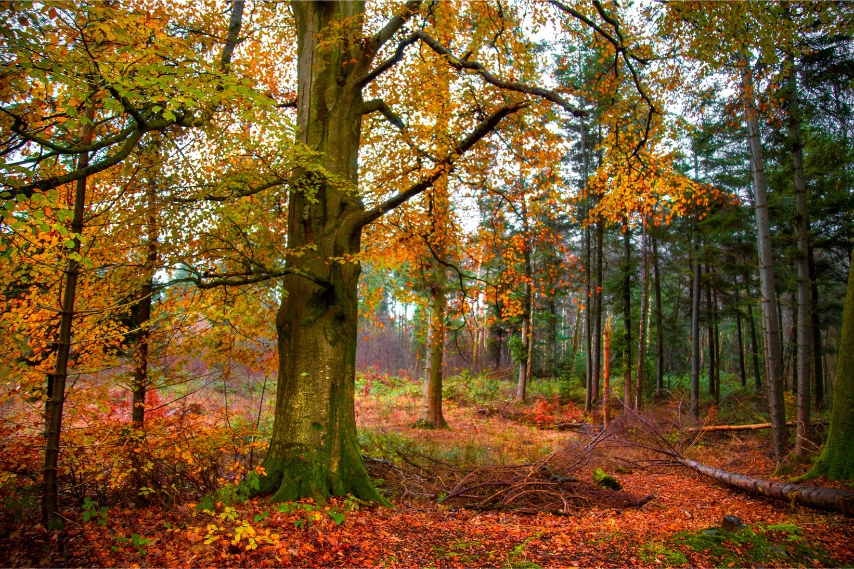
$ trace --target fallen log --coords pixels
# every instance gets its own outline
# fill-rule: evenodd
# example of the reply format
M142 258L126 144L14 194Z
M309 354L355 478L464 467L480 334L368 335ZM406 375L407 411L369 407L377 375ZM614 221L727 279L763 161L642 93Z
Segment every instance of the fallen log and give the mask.
M685 429L688 432L703 432L726 431L734 431L755 430L771 428L771 423L759 423L757 424L733 425L709 425L701 427L696 427ZM826 425L827 421L822 420L810 422L813 425ZM787 422L786 426L795 426L797 422Z
M675 457L680 464L715 480L743 491L789 502L793 505L797 504L828 511L838 511L849 517L854 517L854 492L843 490L780 482L750 477L707 466L692 460Z

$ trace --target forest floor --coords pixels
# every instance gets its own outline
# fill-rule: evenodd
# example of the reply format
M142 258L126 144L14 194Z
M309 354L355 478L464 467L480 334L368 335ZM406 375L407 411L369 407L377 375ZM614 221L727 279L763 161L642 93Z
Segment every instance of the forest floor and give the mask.
M89 511L88 521L70 520L61 532L45 532L33 519L10 525L0 534L0 553L3 566L124 566L139 567L212 566L271 567L285 566L401 567L669 567L827 567L854 566L854 524L841 515L816 511L734 491L683 467L660 464L647 451L608 439L592 445L597 429L554 430L548 424L573 422L583 418L577 407L540 399L522 407L498 401L495 405L447 401L444 410L450 429L427 430L411 427L421 405L415 390L375 389L370 386L360 390L356 405L357 421L372 475L393 502L393 507L377 507L351 499L332 499L322 506L309 503L271 504L260 499L198 512L193 503L164 508L115 508ZM773 469L767 431L703 434L685 453L694 460L743 474L769 478ZM609 472L623 485L620 491L596 489L590 478L597 467ZM564 506L537 513L535 499L561 486ZM498 504L473 488L515 488L514 503ZM718 529L724 515L738 516L746 527L732 534ZM675 403L664 401L652 409L659 419L675 411ZM617 425L625 435L636 431L639 427L636 423ZM518 491L539 479L536 491ZM814 484L846 487L818 479ZM666 435L675 443L679 435Z

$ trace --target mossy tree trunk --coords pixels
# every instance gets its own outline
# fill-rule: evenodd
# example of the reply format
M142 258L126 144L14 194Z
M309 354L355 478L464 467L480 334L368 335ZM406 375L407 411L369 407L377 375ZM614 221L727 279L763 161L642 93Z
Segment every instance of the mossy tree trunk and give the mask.
M276 318L279 360L275 418L268 452L262 464L265 472L257 493L272 493L272 501L287 501L309 496L321 501L329 496L351 494L362 499L385 502L373 486L364 465L357 439L354 408L358 302L357 284L362 267L351 259L359 253L362 228L429 188L452 169L456 160L496 127L504 118L529 104L522 98L497 108L443 156L420 181L367 210L358 195L358 155L363 114L379 111L398 128L404 125L381 100L363 102L362 89L399 60L391 59L371 69L376 52L398 32L418 7L419 1L409 1L374 36L363 35L364 1L338 0L291 2L298 44L298 91L297 114L298 139L316 154L315 162L294 177L289 193L287 274L283 279L283 299ZM421 30L398 44L400 50L420 39L440 54L446 49ZM531 88L504 82L501 87L528 94ZM546 93L570 110L574 109L555 94ZM462 64L458 57L448 61Z
M833 479L854 480L854 403L854 271L849 270L849 275L845 303L841 336L838 346L838 362L828 438L821 455L811 470L804 478L823 476Z
M276 320L279 360L275 421L269 449L262 465L267 475L262 478L260 492L273 492L273 501L287 501L309 496L321 501L330 495L352 494L362 499L381 500L365 469L357 439L353 406L358 312L357 286L361 268L358 262L334 262L329 258L358 254L360 247L359 219L365 209L356 196L358 151L360 142L363 101L358 78L366 72L372 59L362 51L361 24L363 2L292 2L298 37L298 139L318 154L316 167L305 171L291 189L288 217L288 249L294 253L287 261L296 273L283 277L283 298Z

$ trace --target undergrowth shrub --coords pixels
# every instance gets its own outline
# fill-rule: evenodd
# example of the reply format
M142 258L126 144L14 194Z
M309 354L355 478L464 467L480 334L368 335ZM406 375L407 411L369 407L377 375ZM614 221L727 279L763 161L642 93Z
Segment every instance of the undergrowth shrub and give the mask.
M106 414L84 423L68 424L63 432L59 458L59 491L61 500L81 506L88 500L111 507L143 502L169 506L177 502L193 501L220 488L241 481L263 457L268 442L251 425L234 416L229 421L218 415L205 415L191 412L184 408L168 414L146 418L144 427L137 429L125 420ZM0 429L0 440L4 449L0 456L0 493L7 513L29 515L33 501L38 501L44 439L39 434L27 434L13 428ZM17 503L19 511L10 511Z

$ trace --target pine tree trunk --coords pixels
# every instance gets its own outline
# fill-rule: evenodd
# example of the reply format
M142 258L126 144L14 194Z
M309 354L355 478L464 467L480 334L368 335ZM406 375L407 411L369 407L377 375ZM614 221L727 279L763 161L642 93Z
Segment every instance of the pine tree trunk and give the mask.
M61 314L60 327L57 345L57 356L46 413L46 442L43 471L42 504L42 522L46 529L61 529L64 525L62 519L58 514L58 461L63 411L72 337L74 310L79 272L79 263L76 257L80 251L80 239L75 237L73 245L69 251L65 271L65 282L61 300ZM87 178L78 179L75 185L73 212L71 231L77 237L83 233ZM95 115L93 106L89 104L84 112L88 122L82 127L81 146L88 146L92 142L94 131L93 123ZM78 170L87 167L89 162L89 153L85 151L79 154L76 166Z
M656 395L660 395L664 388L664 352L663 329L663 319L661 295L661 289L659 269L659 261L657 241L654 237L652 241L653 251L653 259L655 299L656 341L657 345L657 370Z
M812 329L810 277L808 251L809 220L806 197L806 183L803 164L803 146L801 136L801 120L797 89L797 70L793 67L790 74L788 91L789 123L789 136L792 147L792 156L796 193L798 258L797 263L798 284L797 303L798 307L796 324L798 341L797 352L797 420L795 454L802 459L806 455L810 423L810 382L811 358L813 349L811 334Z
M752 301L748 305L748 316L751 338L751 348L752 360L755 383L755 389L758 393L762 388L761 375L759 361L759 346L757 340L757 336L755 322L752 309Z
M600 394L601 354L602 340L603 300L603 266L604 224L600 221L596 226L596 287L594 292L595 308L593 356L592 399L594 403L599 400Z
M815 407L816 411L820 411L824 403L823 360L820 323L818 313L819 304L818 289L815 271L815 265L813 255L813 247L808 247L808 257L810 277L811 301L811 335L813 342L812 351L812 368L811 372L814 379L815 397Z
M635 385L634 409L639 410L641 407L644 372L644 360L646 348L647 332L647 323L649 276L649 261L648 257L646 224L645 219L642 228L642 256L641 263L642 267L641 280L641 298L639 331L636 376Z
M752 72L746 58L743 61L743 84L746 100L746 113L751 166L753 176L755 217L759 255L761 291L766 351L766 364L770 414L773 427L773 449L777 466L781 465L785 456L787 432L783 400L782 357L780 343L780 328L777 312L777 303L770 235L770 222L769 218L763 156L760 138L758 115L755 103Z
M709 358L708 385L710 395L715 395L715 381L716 375L715 371L716 365L716 358L714 337L714 326L712 318L712 310L711 281L709 267L705 265L705 273L710 278L705 288L708 323L707 330Z
M631 277L630 270L631 254L630 231L627 218L624 236L624 281L623 286L624 316L623 314L626 344L624 363L624 401L627 406L631 406L633 397L631 364L632 360L631 345L632 345L631 322Z
M693 422L699 422L700 364L700 321L699 314L700 306L701 268L698 257L699 252L699 248L697 243L698 237L695 237L694 254L694 272L692 286L692 309L691 332L691 360L692 364L691 381L690 414Z
M740 304L740 287L736 278L733 283L735 292L736 310L737 335L739 354L739 368L741 383L742 387L746 387L747 381L745 359L746 356L745 351L742 316Z

